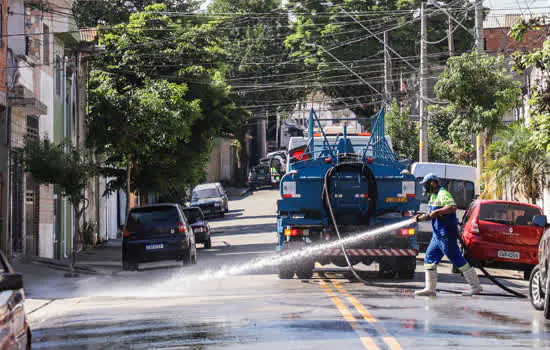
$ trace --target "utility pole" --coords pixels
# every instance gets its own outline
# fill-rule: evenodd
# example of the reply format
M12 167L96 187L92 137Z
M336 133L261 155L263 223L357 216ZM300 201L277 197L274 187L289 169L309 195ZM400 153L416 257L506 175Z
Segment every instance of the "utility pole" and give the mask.
M420 162L428 162L428 126L426 104L425 100L427 91L426 68L427 42L427 20L425 7L425 3L422 1L421 8L421 37L420 42L421 46L420 59L420 128L419 159Z
M384 88L385 97L385 103L388 110L391 108L391 94L392 90L391 86L390 61L390 56L388 48L389 44L389 31L385 31L384 34L384 83L385 89Z
M280 117L279 108L277 108L276 111L276 149L279 150L280 146Z
M264 114L264 111L262 110L257 117L257 144L258 156L258 160L266 156L266 120L268 111L266 109Z
M447 12L448 18L448 45L449 55L450 57L454 56L454 46L453 27L453 20L451 15L450 12Z
M484 46L483 23L483 15L482 11L483 1L481 0L475 0L475 43L476 51L479 55L484 52ZM483 130L476 136L476 152L477 174L478 179L480 179L483 166L483 158L485 151L485 131Z

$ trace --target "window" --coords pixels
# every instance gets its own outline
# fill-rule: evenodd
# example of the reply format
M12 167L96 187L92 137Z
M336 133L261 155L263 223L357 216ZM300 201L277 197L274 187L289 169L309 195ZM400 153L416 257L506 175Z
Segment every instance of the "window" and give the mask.
M183 210L189 224L193 224L199 221L204 221L204 217L202 211L198 208L194 208L190 209L188 208Z
M34 139L38 139L39 137L39 121L38 117L30 115L26 117L27 128L27 136L32 138Z
M47 25L43 25L43 64L49 66L50 62L50 33L49 28Z
M174 206L159 206L157 207L148 207L132 209L128 217L127 226L128 231L140 233L145 232L153 234L156 233L162 233L168 229L177 227L179 220L179 216L178 209Z
M31 47L31 38L29 36L25 36L25 55L28 56L30 55Z
M475 186L473 182L460 180L446 179L439 179L440 185L448 190L451 194L457 206L457 209L466 210L472 202L475 196ZM423 194L424 190L423 185L420 184L423 178L416 178L416 199L423 203L428 203L428 198Z
M519 204L505 203L489 203L481 205L478 217L479 220L499 223L507 225L529 226L532 225L532 220L534 216L541 215L540 210L536 208Z

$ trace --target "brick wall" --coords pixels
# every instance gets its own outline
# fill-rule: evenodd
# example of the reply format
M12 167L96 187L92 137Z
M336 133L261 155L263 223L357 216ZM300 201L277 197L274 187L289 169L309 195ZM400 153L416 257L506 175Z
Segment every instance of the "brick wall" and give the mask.
M521 49L532 50L542 48L542 45L545 39L544 31L530 31L525 34L522 41L515 41L512 37L508 36L509 28L491 28L489 29L484 29L484 34L486 42L486 51L489 53L500 53L513 52Z
M8 38L6 35L8 32L8 0L1 0L2 10L1 16L2 22L1 30L3 35L1 39L0 60L0 91L5 94L7 90L6 89L6 73L5 75L7 65L6 60L6 52L8 44Z

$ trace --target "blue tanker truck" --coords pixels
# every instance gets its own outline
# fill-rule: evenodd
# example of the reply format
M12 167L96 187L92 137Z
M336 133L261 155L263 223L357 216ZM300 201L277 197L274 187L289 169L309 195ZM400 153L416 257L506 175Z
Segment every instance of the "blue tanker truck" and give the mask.
M280 183L280 198L277 203L277 215L279 243L278 250L281 255L313 245L325 243L360 233L372 228L404 220L419 210L419 202L415 196L415 178L407 171L408 161L400 159L393 151L384 134L384 109L370 119L371 133L349 134L345 122L340 134L327 136L321 126L321 122L329 119L320 119L312 108L308 121L308 136L303 145L289 149L288 168ZM330 248L313 255L279 266L279 279L289 279L295 276L301 279L312 278L315 262L322 265L333 264L340 267L362 263L368 266L376 262L379 267L379 275L384 278L392 278L397 274L402 278L412 278L415 272L417 249L415 237L416 228L415 224L383 235L358 240L342 248ZM335 222L339 230L335 231Z

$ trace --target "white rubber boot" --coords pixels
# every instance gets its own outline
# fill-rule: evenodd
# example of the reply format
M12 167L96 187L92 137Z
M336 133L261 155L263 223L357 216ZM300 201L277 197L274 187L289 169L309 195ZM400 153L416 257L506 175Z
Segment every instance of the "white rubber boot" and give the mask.
M462 293L463 296L470 296L478 294L480 294L483 290L480 284L480 281L476 271L475 268L471 267L469 269L464 272L463 273L464 277L469 285L470 286L470 290Z
M436 296L437 273L437 271L435 270L425 270L425 282L426 284L424 289L419 291L416 291L415 294L417 296Z

